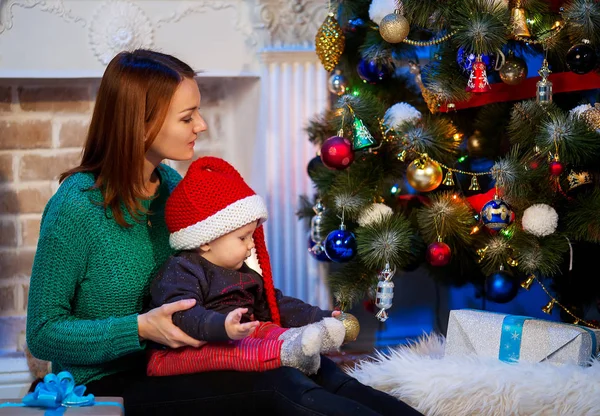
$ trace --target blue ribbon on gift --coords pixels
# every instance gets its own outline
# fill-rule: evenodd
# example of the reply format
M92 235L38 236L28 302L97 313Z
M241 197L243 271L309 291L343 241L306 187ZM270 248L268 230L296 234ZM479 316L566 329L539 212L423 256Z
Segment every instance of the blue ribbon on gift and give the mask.
M524 322L533 318L525 316L510 315L506 315L503 320L501 336L500 340L499 357L501 361L509 362L513 363L519 361ZM596 356L596 351L597 345L596 334L590 329L586 327L577 325L572 325L584 330L590 334L592 344L591 353L592 358Z
M96 402L93 394L84 395L86 387L82 385L76 386L73 377L69 371L64 371L57 374L50 373L45 376L43 382L38 384L33 392L28 394L22 399L22 403L4 403L0 404L0 408L5 407L37 407L46 409L44 416L61 416L70 407L74 407L95 406L99 405L106 406L118 406L124 411L123 404L116 402Z

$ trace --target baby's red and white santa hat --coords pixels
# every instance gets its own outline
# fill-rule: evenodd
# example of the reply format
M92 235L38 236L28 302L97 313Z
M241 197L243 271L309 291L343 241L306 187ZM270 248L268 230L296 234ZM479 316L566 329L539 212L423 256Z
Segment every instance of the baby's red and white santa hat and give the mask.
M269 255L266 247L262 223L268 219L268 213L264 200L251 189L236 169L224 160L216 157L201 157L191 164L186 175L175 188L166 203L165 218L170 235L169 243L174 250L193 250L254 221L258 221L259 225L253 235L257 259L262 272L263 282L273 322L280 325L280 318L272 276Z

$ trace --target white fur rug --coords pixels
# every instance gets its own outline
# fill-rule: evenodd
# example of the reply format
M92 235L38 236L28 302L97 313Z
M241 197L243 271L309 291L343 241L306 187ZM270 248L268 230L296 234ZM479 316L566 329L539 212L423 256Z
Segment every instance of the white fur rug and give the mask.
M492 359L485 359L474 356L460 356L444 357L444 338L439 335L428 335L411 344L394 348L384 353L377 353L374 361L365 360L357 364L354 369L345 370L363 383L390 394L406 402L427 416L459 416L541 415L600 416L600 361L595 361L589 368L572 365L560 367L549 363L528 363L510 364Z

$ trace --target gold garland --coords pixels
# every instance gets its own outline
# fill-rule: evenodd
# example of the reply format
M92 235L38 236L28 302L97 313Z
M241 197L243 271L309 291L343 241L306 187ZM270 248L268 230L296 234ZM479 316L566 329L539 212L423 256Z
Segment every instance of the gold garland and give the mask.
M533 272L527 279L527 280L521 283L521 286L527 290L528 290L532 282L536 281L551 300L542 309L544 313L551 314L553 306L557 305L574 319L574 324L578 325L582 323L588 327L596 329L600 329L600 327L577 316L573 313L566 307L559 302L555 297L553 297L547 289Z
M406 38L402 42L413 46L417 46L421 47L437 45L449 40L450 39L457 33L457 29L439 38L430 40L428 41L417 41Z
M470 190L476 191L480 189L476 178L480 176L491 175L493 170L482 172L474 172L466 171L450 167L432 158L425 153L418 152L411 149L410 150L422 158L426 158L437 164L448 171L445 178L444 183L447 186L453 186L454 182L451 177L452 173L457 173L471 176L471 184L468 189ZM381 143L376 147L369 149L371 152L375 152L382 146L384 142L391 142L394 140L399 139L398 133L393 129L385 126L383 119L379 118L379 126L382 138ZM404 162L408 152L405 148L398 155L398 160Z

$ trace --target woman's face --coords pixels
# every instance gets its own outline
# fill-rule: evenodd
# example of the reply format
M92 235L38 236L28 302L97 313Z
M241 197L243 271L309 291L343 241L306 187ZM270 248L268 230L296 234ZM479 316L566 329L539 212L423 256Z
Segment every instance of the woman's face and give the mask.
M196 82L189 78L184 78L177 88L170 103L165 120L156 138L146 153L146 158L156 165L165 159L176 160L190 160L194 155L194 146L198 133L206 130L207 126L199 111L201 96Z

